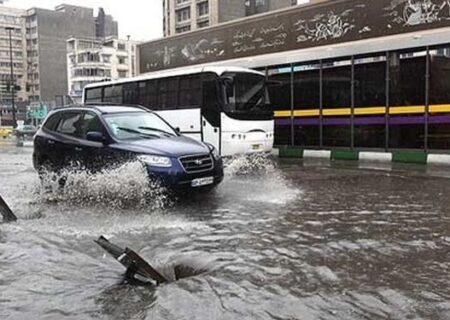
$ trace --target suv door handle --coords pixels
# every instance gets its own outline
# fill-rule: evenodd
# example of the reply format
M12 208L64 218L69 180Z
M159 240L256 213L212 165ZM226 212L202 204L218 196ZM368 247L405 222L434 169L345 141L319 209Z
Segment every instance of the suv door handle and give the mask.
M80 152L84 150L80 147L75 147L75 151Z
M47 140L47 144L52 145L56 144L55 143L55 141L53 140Z

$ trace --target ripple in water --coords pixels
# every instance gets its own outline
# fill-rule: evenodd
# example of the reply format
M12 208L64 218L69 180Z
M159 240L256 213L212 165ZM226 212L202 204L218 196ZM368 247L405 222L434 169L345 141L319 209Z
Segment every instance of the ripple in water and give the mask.
M110 208L136 208L159 209L172 205L172 201L168 190L160 185L160 183L149 178L146 170L140 162L130 162L115 168L105 169L97 173L92 173L84 170L80 171L66 170L58 174L48 172L43 175L42 182L38 188L38 194L41 201L46 202L61 202L74 205L93 206L99 207L107 205ZM63 188L60 183L62 178L66 182Z

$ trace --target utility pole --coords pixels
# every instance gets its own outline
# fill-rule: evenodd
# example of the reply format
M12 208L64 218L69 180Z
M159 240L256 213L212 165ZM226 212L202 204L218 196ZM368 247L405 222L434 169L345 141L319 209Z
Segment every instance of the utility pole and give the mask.
M13 61L12 40L12 31L15 29L12 27L6 27L5 29L9 32L10 56L10 61L11 73L10 84L11 98L12 108L13 124L13 128L16 129L17 127L16 113L15 106L15 89L14 76Z

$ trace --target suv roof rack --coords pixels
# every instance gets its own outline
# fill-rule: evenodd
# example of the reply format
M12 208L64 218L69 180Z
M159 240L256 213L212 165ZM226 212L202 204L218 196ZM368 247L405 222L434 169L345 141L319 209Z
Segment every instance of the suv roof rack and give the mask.
M132 107L144 109L144 110L149 111L150 109L142 105L138 104L119 103L101 102L88 102L83 105L77 106L80 107L93 107L97 106L102 107L100 106L117 107Z
M137 104L122 104L116 103L100 102L96 103L92 102L91 103L81 104L77 104L65 106L61 106L53 109L54 110L61 110L73 108L88 108L95 109L100 112L104 111L98 108L100 107L131 107L143 110L144 111L152 111L152 110L144 106Z

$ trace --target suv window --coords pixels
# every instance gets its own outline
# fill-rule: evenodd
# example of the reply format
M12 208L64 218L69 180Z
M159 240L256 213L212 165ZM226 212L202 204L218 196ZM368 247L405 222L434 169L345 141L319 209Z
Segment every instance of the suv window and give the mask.
M81 137L82 139L86 139L87 133L90 132L99 132L104 133L104 128L98 117L94 114L90 113L85 113L81 122L80 129Z
M63 114L56 131L65 134L78 137L81 135L81 113L79 112L68 112Z
M53 131L56 129L56 125L57 126L60 119L60 113L56 113L56 114L50 116L46 122L45 121L44 128L48 130Z

